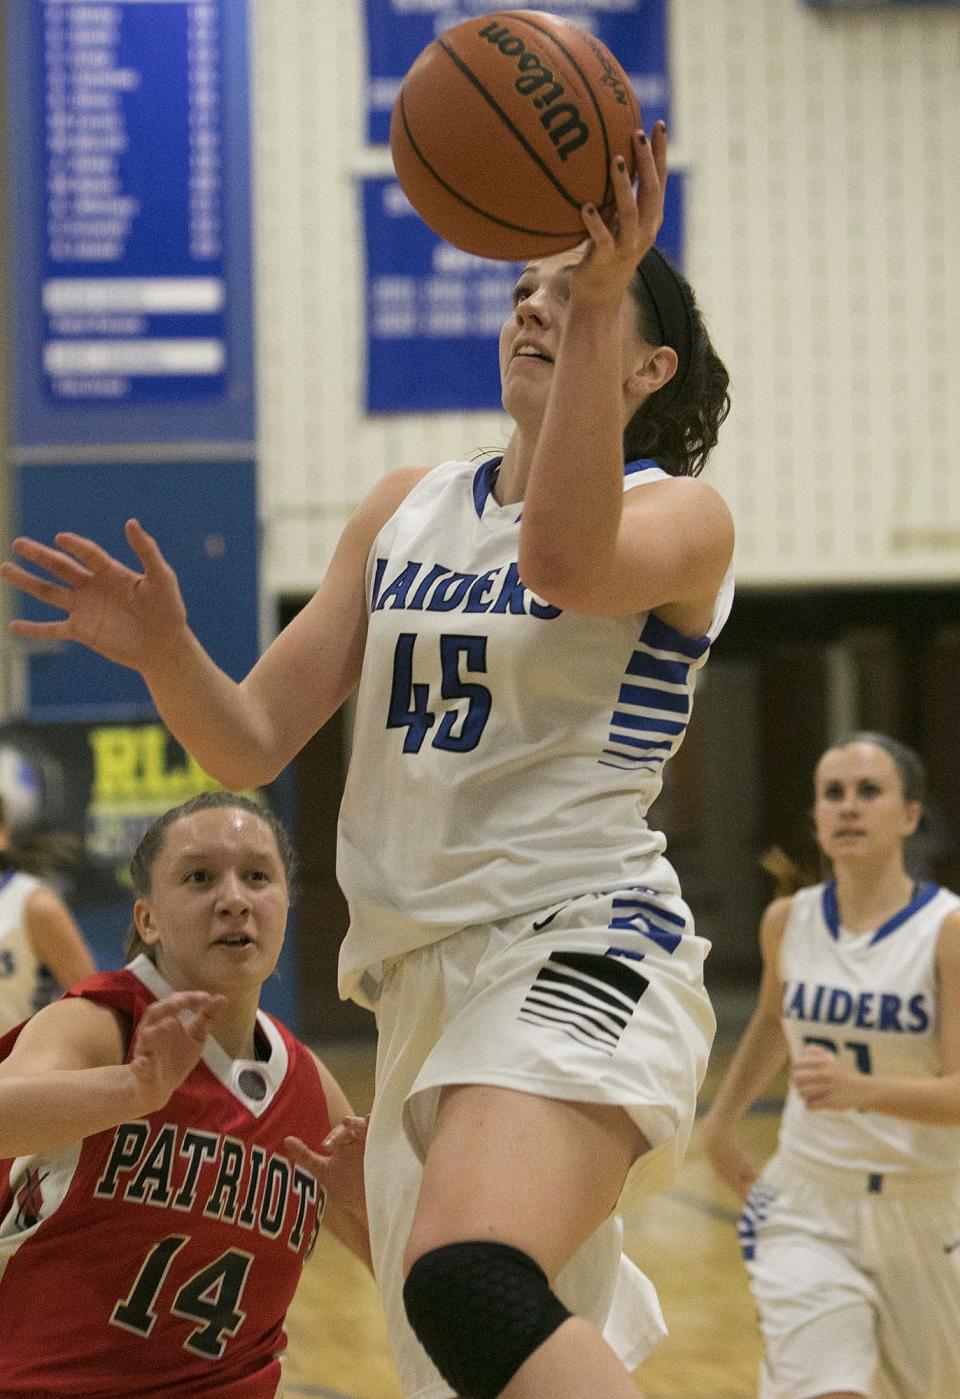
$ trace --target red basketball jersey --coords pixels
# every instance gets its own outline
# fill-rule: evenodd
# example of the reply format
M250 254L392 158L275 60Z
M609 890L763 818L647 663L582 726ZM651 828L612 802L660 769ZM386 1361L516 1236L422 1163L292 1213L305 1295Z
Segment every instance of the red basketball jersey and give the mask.
M163 1109L49 1154L0 1162L0 1395L156 1399L170 1394L235 1399L273 1399L280 1384L285 1315L318 1229L324 1200L315 1179L285 1154L284 1137L295 1134L317 1150L330 1129L328 1110L315 1060L285 1027L259 1011L258 1032L264 1058L233 1061L210 1039L200 1062ZM139 957L124 971L94 975L69 992L110 1007L136 1024L152 1001L170 990L148 958ZM0 1058L7 1057L20 1027L0 1041Z

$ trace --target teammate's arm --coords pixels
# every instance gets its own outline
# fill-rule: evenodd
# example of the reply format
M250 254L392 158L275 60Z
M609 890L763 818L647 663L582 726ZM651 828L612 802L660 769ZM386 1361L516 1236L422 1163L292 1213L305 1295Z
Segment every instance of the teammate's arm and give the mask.
M782 986L779 973L779 953L791 904L790 898L781 898L769 905L761 922L760 935L763 969L757 1004L701 1125L701 1133L706 1155L717 1174L744 1202L758 1173L757 1167L740 1146L733 1129L780 1070L788 1057L788 1049L781 1025Z
M74 919L61 899L49 889L38 889L28 898L26 909L26 933L32 950L39 961L48 968L62 988L67 988L95 972L96 968L92 956Z
M791 1076L809 1109L857 1109L878 1112L916 1122L960 1126L960 910L945 918L938 937L936 960L943 1073L935 1077L911 1077L864 1074L843 1066L836 1055L816 1046L808 1046L798 1058Z
M223 998L199 992L173 994L151 1005L140 1021L130 1057L125 1063L128 1029L111 1009L80 998L57 1002L35 1014L23 1027L11 1052L0 1065L0 1159L53 1150L114 1126L126 1119L144 1116L162 1106L197 1062L213 1017L223 1004Z

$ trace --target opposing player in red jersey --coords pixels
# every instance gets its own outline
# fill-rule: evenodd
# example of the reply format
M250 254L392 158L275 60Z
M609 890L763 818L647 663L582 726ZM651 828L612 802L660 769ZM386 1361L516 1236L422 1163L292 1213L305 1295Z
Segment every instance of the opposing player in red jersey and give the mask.
M284 1317L321 1220L365 1261L369 1259L360 1160L363 1134L340 1087L313 1053L258 1007L260 988L276 967L284 936L292 858L285 832L271 814L243 796L207 793L163 815L147 832L130 865L136 898L128 966L91 977L0 1040L0 1353L0 1392L5 1396L160 1399L171 1394L229 1399L272 1399L281 1392ZM331 1155L331 1135L347 1143Z

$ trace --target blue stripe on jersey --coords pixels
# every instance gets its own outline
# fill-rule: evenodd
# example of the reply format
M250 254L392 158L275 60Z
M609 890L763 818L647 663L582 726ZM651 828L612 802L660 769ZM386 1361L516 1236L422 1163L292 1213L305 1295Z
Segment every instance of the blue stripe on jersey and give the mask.
M613 712L612 725L633 729L649 730L653 732L682 735L687 727L686 722L677 722L645 714L629 714L618 710ZM617 737L611 732L610 738Z
M618 696L618 703L646 707L656 710L666 710L686 714L690 712L690 698L687 691L675 692L651 687L628 684L622 684Z
M832 938L836 941L839 936L839 918L836 897L836 888L835 881L829 881L824 888L821 903L821 911L823 919Z
M880 927L872 937L870 946L887 937L934 898L939 891L939 887L935 882L926 881L915 886L913 897L907 906Z
M654 679L680 686L687 684L689 669L688 663L667 659L652 652L634 651L626 668L627 674L646 679Z
M659 469L659 463L651 459L638 459L633 461L626 463L624 469L624 475L628 476L653 469Z
M656 651L676 652L693 660L699 660L709 649L711 642L707 635L696 638L688 636L667 624L651 613L647 617L640 640Z
M496 457L482 463L476 472L473 479L473 499L477 516L482 517L486 501L492 492L497 471L502 461L502 457Z
M613 901L613 907L622 909L629 908L642 910L645 916L650 916L683 929L686 925L686 919L681 915L672 912L658 904L634 897L628 890L616 896Z
M647 900L637 898L627 889L614 897L612 905L614 915L609 924L609 928L635 932L648 938L669 954L673 953L682 940L682 932L686 927L686 918ZM679 928L681 932L676 932L673 928Z
M651 772L657 764L661 764L666 760L667 754L643 752L630 752L617 748L608 747L602 751L608 755L614 755L637 765L649 764ZM613 736L610 741L619 744L625 741L618 736Z
M935 897L941 887L935 883L927 881L915 885L913 894L909 902L874 932L868 945L872 946L894 932ZM822 916L831 936L835 940L839 938L840 924L835 880L831 880L824 887L821 903Z
M622 745L650 750L664 750L661 754L650 753L651 757L657 756L663 759L668 756L673 747L672 740L656 740L636 737L630 734L619 733L610 735L610 740Z
M625 766L623 748L635 747L659 752L646 751L647 766L634 761L631 771L655 773L659 765L674 752L682 740L691 712L693 686L691 672L706 660L710 645L710 637L687 637L652 614L648 614L626 667L619 689L606 740L605 756L622 759L618 764L597 759L608 766Z
M647 771L652 772L656 771L655 764L664 762L663 757L653 757L643 754L631 754L609 747L602 750L605 756L620 759L620 764L628 770Z

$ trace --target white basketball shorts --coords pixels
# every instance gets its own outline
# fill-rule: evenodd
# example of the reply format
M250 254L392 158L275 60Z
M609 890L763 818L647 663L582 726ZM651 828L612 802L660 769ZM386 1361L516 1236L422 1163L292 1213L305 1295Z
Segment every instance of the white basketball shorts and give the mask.
M389 964L377 1010L379 1035L376 1092L366 1151L367 1197L372 1253L401 1384L411 1399L449 1399L451 1394L409 1329L402 1303L402 1259L419 1193L422 1162L431 1141L441 1090L449 1084L485 1084L561 1100L619 1105L628 1112L653 1147L630 1172L619 1206L625 1212L634 1198L670 1184L686 1148L715 1025L701 972L709 944L693 934L690 913L677 895L640 887L582 897L535 914L466 929ZM666 1330L653 1286L622 1254L622 1223L612 1216L575 1255L553 1286L568 1309L595 1322L628 1369L638 1366Z
M835 1391L861 1394L873 1399L956 1399L960 1394L960 1172L927 1176L871 1176L864 1172L808 1164L780 1152L767 1166L751 1191L739 1232L765 1342L760 1399L806 1399Z

